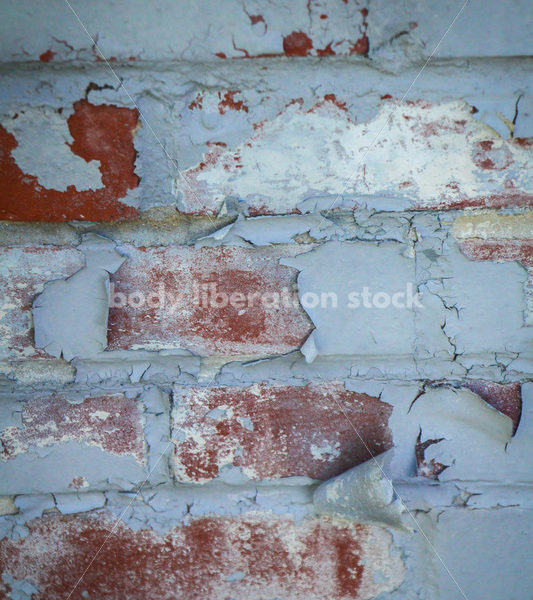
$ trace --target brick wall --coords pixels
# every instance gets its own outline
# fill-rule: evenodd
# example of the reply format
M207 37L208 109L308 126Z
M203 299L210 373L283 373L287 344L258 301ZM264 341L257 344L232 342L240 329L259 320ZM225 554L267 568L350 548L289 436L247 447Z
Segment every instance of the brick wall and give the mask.
M0 58L0 599L194 599L311 600L490 599L529 598L533 592L531 537L533 530L533 115L532 8L527 2L391 2L356 0L102 2L5 1Z

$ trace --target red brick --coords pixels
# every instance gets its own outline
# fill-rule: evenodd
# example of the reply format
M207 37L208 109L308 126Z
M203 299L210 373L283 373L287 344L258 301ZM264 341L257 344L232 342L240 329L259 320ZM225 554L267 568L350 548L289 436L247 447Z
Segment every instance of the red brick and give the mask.
M218 476L220 467L228 464L241 468L252 479L273 479L292 476L307 476L316 479L327 479L369 459L391 447L392 440L387 421L393 408L377 398L345 390L343 383L312 383L304 387L260 385L244 388L229 387L211 388L179 388L175 389L174 434L181 442L175 446L174 467L176 476L183 481L205 481ZM215 409L226 411L219 419L208 415ZM356 428L364 442L357 436L348 419Z
M370 598L399 585L403 579L403 567L399 558L389 556L390 534L384 530L363 525L310 518L297 525L288 519L255 513L241 518L215 517L198 518L160 535L151 530L133 531L121 523L114 530L115 520L105 515L84 517L51 515L28 523L29 535L15 541L5 539L0 542L0 570L17 580L29 580L37 589L34 600L68 598L83 600L87 598L140 600L181 598L189 600L244 600L266 598L290 598L294 600L341 600ZM6 598L10 587L0 576L0 595Z
M313 42L306 33L299 31L294 31L283 38L283 49L286 56L305 56L309 54L313 47Z
M22 172L12 156L12 151L18 146L16 138L0 126L0 172L2 180L2 192L0 196L0 219L19 221L67 221L71 220L110 221L133 218L139 214L136 209L121 202L128 192L138 186L140 180L134 171L136 153L133 142L134 134L139 122L137 110L109 105L94 105L85 100L74 103L74 112L68 119L68 128L74 141L70 146L73 153L87 161L99 160L103 187L95 190L79 191L72 184L65 192L45 188L38 183L37 177ZM43 139L44 152L47 139Z
M32 304L35 297L43 291L43 286L47 281L69 277L84 266L83 253L71 248L52 248L48 247L20 248L2 247L0 251L0 284L3 296L3 304L0 316L0 327L2 342L1 356L5 358L28 358L48 356L45 352L38 351L33 347Z
M513 434L517 430L520 420L522 408L522 399L521 386L519 383L501 384L483 380L474 380L464 382L464 387L466 387L481 397L489 404L513 420Z
M488 240L474 239L467 239L459 242L461 250L466 256L472 260L491 260L497 262L519 261L526 267L533 267L533 239L492 239Z
M71 403L56 393L32 399L22 405L22 427L10 426L0 431L0 458L5 461L27 452L30 447L47 447L72 441L99 447L106 452L117 455L133 455L139 463L145 464L145 452L142 413L136 400L127 398L122 394L116 394L86 398L80 403ZM72 483L76 488L77 482Z
M171 247L167 248L140 248L128 250L129 257L122 266L111 278L115 292L126 294L126 298L139 291L147 300L151 294L164 290L166 305L160 308L154 298L154 306L132 307L130 303L123 307L110 307L108 342L110 349L144 348L148 349L183 348L200 355L237 355L280 354L299 348L311 330L310 322L300 306L264 307L257 295L275 293L286 287L290 292L297 276L296 270L279 265L280 251L276 249L210 248ZM218 291L229 295L233 293L256 294L244 309L239 310L230 305L218 308L201 301L202 284L216 284ZM173 313L169 308L169 298L180 300Z
M426 460L425 454L425 450L432 445L440 442L444 438L434 439L429 439L422 441L421 439L422 433L420 430L415 443L415 458L418 476L425 477L429 479L437 480L440 473L442 473L448 466L438 462L433 458Z

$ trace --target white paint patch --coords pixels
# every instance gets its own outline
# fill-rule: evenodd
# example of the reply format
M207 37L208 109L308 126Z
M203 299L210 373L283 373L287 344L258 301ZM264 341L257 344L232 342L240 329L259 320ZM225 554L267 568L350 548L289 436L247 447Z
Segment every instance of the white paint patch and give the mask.
M110 413L106 411L94 411L90 416L90 417L93 421L94 419L104 421L108 419L110 415Z
M315 460L321 460L330 461L340 456L340 443L336 441L334 445L325 443L320 446L313 444L310 446L310 450L311 454Z
M37 177L39 184L45 188L65 192L69 186L74 186L78 192L103 188L100 170L100 161L92 160L88 162L73 153L69 146L74 141L69 131L67 121L68 115L65 110L62 114L49 107L28 107L18 113L17 118L5 118L2 123L6 130L15 137L18 145L12 152L12 156L23 173Z
M476 238L485 240L490 239L529 239L533 238L533 211L528 211L523 213L511 215L500 214L496 211L484 211L480 214L468 214L459 216L454 222L451 230L453 235L457 239L465 239Z
M407 103L396 109L392 103L384 103L375 119L367 123L355 124L346 112L327 100L309 111L304 111L297 102L291 105L277 117L259 126L257 133L232 150L219 150L203 169L198 166L183 173L190 180L196 180L198 194L202 199L202 207L182 182L176 181L176 188L183 192L182 209L191 211L203 209L217 212L226 197L233 197L277 214L287 213L303 201L314 196L330 196L329 207L338 194L360 197L371 207L375 196L379 204L387 197L396 208L412 205L431 206L501 193L505 182L512 178L514 192L533 193L533 187L529 173L533 168L533 157L530 151L501 138L490 128L473 117L471 107L460 101L437 104ZM505 167L485 171L476 162L477 142L492 142L492 153L505 158Z

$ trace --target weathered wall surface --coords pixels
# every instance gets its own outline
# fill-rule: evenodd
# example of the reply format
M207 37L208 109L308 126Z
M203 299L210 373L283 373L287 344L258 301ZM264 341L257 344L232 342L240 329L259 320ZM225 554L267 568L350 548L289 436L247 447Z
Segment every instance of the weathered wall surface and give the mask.
M0 46L0 598L27 599L382 599L508 600L532 595L533 471L533 76L531 3L322 0L265 3L250 1L48 2L4 1Z

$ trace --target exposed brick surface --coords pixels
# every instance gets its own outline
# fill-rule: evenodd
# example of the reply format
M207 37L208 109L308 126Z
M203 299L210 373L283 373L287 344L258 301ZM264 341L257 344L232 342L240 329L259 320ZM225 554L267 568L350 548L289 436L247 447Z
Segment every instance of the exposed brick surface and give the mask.
M65 517L51 516L28 523L29 534L24 539L0 541L0 564L15 580L29 580L37 589L34 599L70 597L74 599L92 598L169 599L178 597L193 600L217 599L290 598L297 600L355 600L374 597L378 592L393 589L403 581L403 569L399 560L389 555L390 533L367 526L313 519L296 524L287 519L258 514L241 518L203 517L174 528L162 536L150 530L133 531L121 523L109 534L116 522L107 516ZM0 589L6 598L10 587L0 579ZM73 590L84 571L91 564L79 585Z
M18 145L14 136L0 125L0 171L2 179L0 201L0 219L20 221L67 221L72 220L105 221L133 218L138 214L136 209L122 202L128 192L138 186L139 179L134 170L136 152L132 142L138 122L138 110L107 105L95 106L84 99L74 103L74 112L68 119L68 128L73 140L70 146L71 152L87 161L99 161L103 187L79 192L73 184L64 191L48 189L40 185L37 177L23 172L12 156L12 152ZM37 151L50 153L50 167L54 168L53 149L47 147L47 139L42 139L42 147ZM12 118L18 118L18 112Z
M461 241L460 246L464 254L473 260L492 260L497 262L516 261L521 262L524 266L533 267L533 240L522 239L518 240L512 239L497 240L499 239L486 240L472 239Z
M115 293L130 296L140 292L147 302L140 309L130 303L110 309L108 342L111 349L126 348L145 348L150 349L183 348L202 355L234 355L281 354L298 348L312 329L302 309L297 306L271 306L268 298L286 288L291 295L296 274L295 270L279 265L280 252L275 249L252 250L237 248L200 248L175 247L171 248L140 248L128 250L129 258L111 278ZM218 307L210 301L216 301L213 290L226 295L227 305ZM153 298L152 308L147 304L152 294L164 295L164 306L160 307L159 298ZM231 304L231 297L233 293L244 294L245 300L239 297ZM116 295L114 304L121 304L125 298Z
M519 425L522 409L522 398L521 387L520 383L503 384L487 381L478 380L474 381L469 381L465 382L465 387L482 397L485 401L498 410L512 419L514 425L513 430L515 433Z
M80 403L70 402L56 394L32 399L22 406L21 426L10 426L0 431L1 459L6 462L19 455L27 453L30 448L44 448L73 441L101 448L105 452L118 455L133 455L140 464L146 463L142 413L136 400L127 398L121 394L86 398ZM74 482L74 487L81 482Z
M430 479L437 480L440 473L441 473L448 467L432 458L427 461L425 454L426 449L434 444L438 444L444 438L421 440L422 432L420 431L415 444L415 456L417 471L417 475Z
M180 481L205 481L217 476L222 465L239 466L250 479L272 479L302 475L318 479L328 479L388 449L393 444L387 422L393 408L377 398L349 391L341 384L332 382L311 384L303 387L258 385L246 388L176 388L174 392L175 406L173 416L174 436L180 441L176 445L174 459L174 471ZM362 440L355 433L350 423L357 429Z

